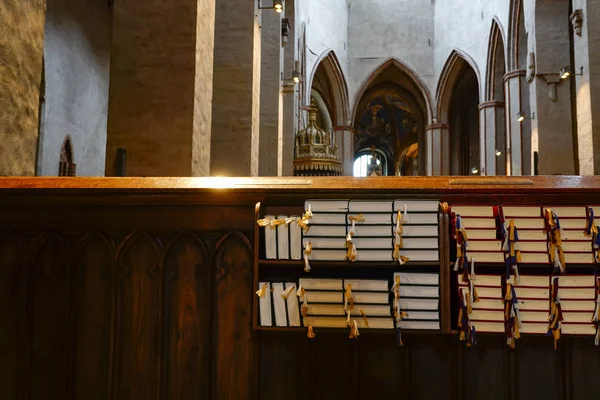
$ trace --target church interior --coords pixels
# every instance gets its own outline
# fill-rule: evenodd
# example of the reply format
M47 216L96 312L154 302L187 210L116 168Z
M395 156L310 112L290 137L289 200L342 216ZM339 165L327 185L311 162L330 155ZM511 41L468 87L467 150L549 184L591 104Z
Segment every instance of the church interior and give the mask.
M179 0L176 6L124 0L46 0L30 1L6 0L1 12L4 39L0 104L4 110L0 126L3 142L0 176L302 176L306 175L349 176L416 176L458 175L481 176L592 175L597 173L600 148L592 132L600 110L597 99L594 26L595 8L586 9L587 1L512 0L476 1L309 0L259 1ZM316 108L316 122L311 126L310 108ZM317 137L306 130L320 128ZM236 163L229 162L232 154L236 154Z
M596 400L600 370L600 216L600 132L600 32L600 0L40 0L0 0L0 386L1 398L9 400L266 399L498 399Z

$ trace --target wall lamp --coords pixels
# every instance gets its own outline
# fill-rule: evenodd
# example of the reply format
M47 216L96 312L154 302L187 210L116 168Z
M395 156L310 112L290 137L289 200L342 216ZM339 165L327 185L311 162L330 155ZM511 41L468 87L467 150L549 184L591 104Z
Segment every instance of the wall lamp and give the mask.
M580 73L575 73L573 74L570 69L570 66L566 66L562 68L561 69L559 74L561 79L566 79L570 76L573 75L578 76L582 76L583 74L583 65L580 69Z
M526 119L531 119L531 120L535 119L535 112L534 114L533 112L531 117L526 117L524 112L520 111L517 114L517 120L518 122L522 122Z
M295 61L295 67L292 73L292 78L290 79L283 79L283 72L282 75L282 81L287 82L291 81L295 84L299 84L302 80L302 76L299 70L300 70L300 65L299 61Z
M274 12L281 13L283 12L283 1L285 0L272 0L272 6L268 7L261 7L261 0L258 0L258 9L272 9L276 11Z

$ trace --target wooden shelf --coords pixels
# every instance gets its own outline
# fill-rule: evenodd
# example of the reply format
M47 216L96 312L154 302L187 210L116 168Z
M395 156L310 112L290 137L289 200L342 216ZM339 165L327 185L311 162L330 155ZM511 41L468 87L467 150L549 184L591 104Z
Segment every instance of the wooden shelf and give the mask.
M307 333L307 327L280 327L258 326L255 329L259 331L274 332L290 332ZM369 334L381 334L396 335L396 329L376 329L360 328L360 336L364 333ZM313 327L315 333L339 333L346 334L349 332L349 328L339 328ZM441 330L410 330L402 329L402 335L425 334L441 334Z
M411 262L401 265L397 262L367 262L363 261L359 262L337 261L310 261L311 268L386 268L395 269L415 267L426 267L439 268L439 261L429 262L419 261ZM259 260L258 262L261 267L304 267L304 261L300 260Z

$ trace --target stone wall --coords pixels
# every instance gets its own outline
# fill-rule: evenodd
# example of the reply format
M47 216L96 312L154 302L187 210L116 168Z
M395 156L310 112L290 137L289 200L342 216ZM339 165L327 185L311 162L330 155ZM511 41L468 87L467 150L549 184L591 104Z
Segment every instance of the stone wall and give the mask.
M2 0L0 6L0 175L34 175L35 171L38 133L38 113L40 98L40 87L42 72L45 0Z
M42 121L38 167L38 175L57 176L59 171L59 157L64 140L67 135L71 136L78 176L103 176L105 167L106 133L108 110L111 23L111 13L106 0L47 0L44 52L45 66L45 103Z

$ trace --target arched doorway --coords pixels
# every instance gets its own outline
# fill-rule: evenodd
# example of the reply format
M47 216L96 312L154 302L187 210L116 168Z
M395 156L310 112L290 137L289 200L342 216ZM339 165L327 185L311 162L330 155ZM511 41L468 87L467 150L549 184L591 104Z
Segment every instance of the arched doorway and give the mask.
M316 125L330 134L332 146L337 148L336 153L343 164L344 174L351 175L352 163L344 155L346 147L350 147L352 139L350 135L345 135L345 128L348 112L348 88L340 64L334 52L330 50L324 53L313 69L306 94L310 100L310 104L317 108Z
M383 176L407 175L424 175L424 160L419 155L419 149L423 149L424 132L427 121L428 101L423 94L422 86L407 72L407 68L395 60L387 62L374 72L360 91L354 112L354 155L356 159L372 149L380 153L385 166ZM406 156L410 148L410 157Z
M449 145L447 149L447 154L442 154L442 158L447 157L449 162L449 171L451 175L481 175L481 141L479 115L480 91L479 76L472 62L467 61L467 58L455 50L450 55L443 70L438 87L438 116L440 121L449 126Z

